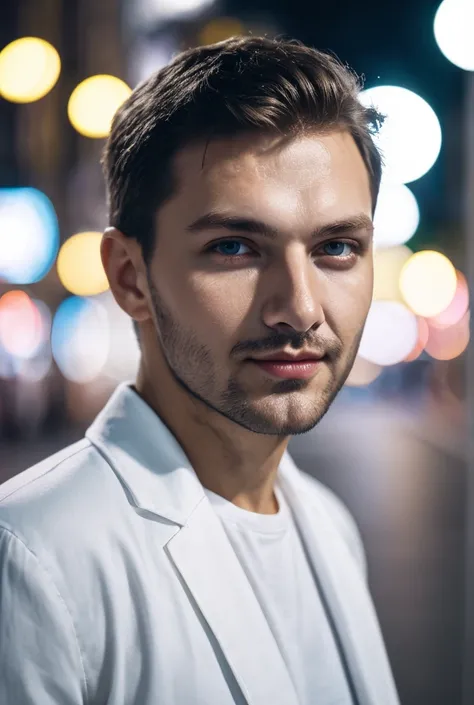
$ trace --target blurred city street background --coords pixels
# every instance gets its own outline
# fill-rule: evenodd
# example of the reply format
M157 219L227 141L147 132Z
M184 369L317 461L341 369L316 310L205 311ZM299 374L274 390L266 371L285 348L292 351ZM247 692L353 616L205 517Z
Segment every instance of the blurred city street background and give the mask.
M138 361L138 349L131 323L112 298L99 257L100 235L108 223L100 157L114 112L141 80L167 63L180 50L243 34L291 37L335 54L365 79L361 99L387 115L377 140L386 164L375 219L375 295L354 369L330 411L313 431L290 441L290 451L298 465L333 489L350 508L359 526L367 553L370 584L403 705L473 705L474 695L470 644L470 517L469 445L471 368L469 290L473 280L474 180L474 0L400 0L323 3L295 0L17 0L0 8L0 482L79 438L120 381L133 380Z

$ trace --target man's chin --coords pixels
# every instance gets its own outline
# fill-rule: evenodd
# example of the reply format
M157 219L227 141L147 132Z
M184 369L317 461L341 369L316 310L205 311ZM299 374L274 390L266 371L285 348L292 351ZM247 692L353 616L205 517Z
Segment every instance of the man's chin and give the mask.
M324 406L307 414L303 414L301 408L293 413L279 413L271 414L259 412L255 409L254 412L248 412L239 418L233 418L234 422L251 431L258 434L285 437L304 434L312 430L320 421L327 411L328 406Z

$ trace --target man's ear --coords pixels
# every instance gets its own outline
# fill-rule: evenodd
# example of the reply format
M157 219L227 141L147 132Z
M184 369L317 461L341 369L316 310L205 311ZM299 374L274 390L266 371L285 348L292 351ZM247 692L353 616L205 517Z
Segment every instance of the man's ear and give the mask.
M118 305L133 319L140 322L151 318L150 310L148 305L147 292L146 267L143 259L140 245L135 239L127 237L120 231L113 227L108 227L104 232L100 248L102 263L108 279L111 291Z

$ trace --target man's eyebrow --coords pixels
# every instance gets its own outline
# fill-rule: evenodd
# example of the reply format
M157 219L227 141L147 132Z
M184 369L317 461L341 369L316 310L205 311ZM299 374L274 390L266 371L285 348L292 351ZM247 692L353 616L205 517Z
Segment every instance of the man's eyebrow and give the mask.
M194 233L210 230L226 229L235 232L244 232L263 236L275 240L279 234L278 229L257 219L231 215L217 211L211 211L201 216L185 228L188 231ZM344 233L365 230L372 232L374 228L373 222L369 216L363 213L359 213L349 217L320 226L313 231L312 238L320 238L337 235Z

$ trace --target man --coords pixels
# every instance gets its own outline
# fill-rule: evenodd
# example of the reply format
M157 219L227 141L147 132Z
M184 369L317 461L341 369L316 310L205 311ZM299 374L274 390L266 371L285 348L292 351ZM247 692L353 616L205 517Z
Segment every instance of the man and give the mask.
M215 45L188 50L137 88L116 115L104 156L111 220L102 242L102 259L114 297L135 323L143 355L135 385L121 384L82 440L12 479L0 491L1 560L0 703L10 705L397 705L397 696L365 579L363 550L353 521L341 503L323 486L297 469L286 449L290 436L307 432L317 424L344 383L355 357L372 296L372 221L381 175L380 157L370 136L382 117L358 103L358 79L332 57L296 43L255 38L235 38Z

